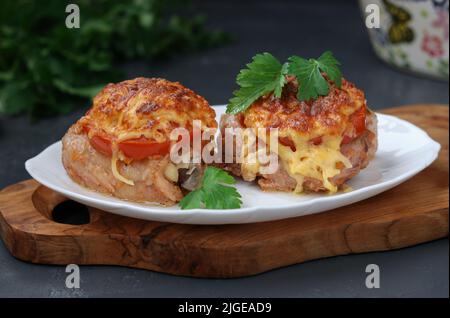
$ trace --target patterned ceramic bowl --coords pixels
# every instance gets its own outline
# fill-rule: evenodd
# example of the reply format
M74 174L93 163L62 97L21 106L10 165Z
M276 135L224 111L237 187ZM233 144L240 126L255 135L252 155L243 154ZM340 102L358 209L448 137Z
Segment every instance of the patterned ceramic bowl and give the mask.
M380 14L380 21L379 28L368 28L372 45L377 55L383 60L395 67L445 80L449 80L449 0L359 0L365 18L370 12L366 13L367 6L373 4L378 6Z

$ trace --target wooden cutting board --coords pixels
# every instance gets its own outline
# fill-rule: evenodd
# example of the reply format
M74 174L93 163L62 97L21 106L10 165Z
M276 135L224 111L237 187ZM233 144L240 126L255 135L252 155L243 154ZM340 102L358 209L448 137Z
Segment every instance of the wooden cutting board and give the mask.
M67 199L32 180L27 180L10 186L0 191L0 234L8 250L17 258L34 263L57 264L109 264L141 268L178 275L201 277L236 277L256 274L272 269L315 259L346 254L397 249L448 236L449 186L448 146L449 142L449 110L447 106L431 105L416 105L388 109L382 112L401 117L423 128L443 146L439 158L431 166L410 180L393 189L374 197L352 205L320 214L263 223L213 226L199 225L186 225L144 221L115 215L89 207L90 223L82 225L59 224L53 220L52 212L55 206Z

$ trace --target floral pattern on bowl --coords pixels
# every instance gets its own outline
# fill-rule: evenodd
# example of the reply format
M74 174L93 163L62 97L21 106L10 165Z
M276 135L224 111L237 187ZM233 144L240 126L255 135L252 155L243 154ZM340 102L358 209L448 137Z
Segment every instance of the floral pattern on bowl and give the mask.
M448 81L449 77L449 0L359 0L364 15L366 6L370 4L377 4L380 10L380 28L368 28L372 45L377 55L383 60L391 65L401 69L423 74Z

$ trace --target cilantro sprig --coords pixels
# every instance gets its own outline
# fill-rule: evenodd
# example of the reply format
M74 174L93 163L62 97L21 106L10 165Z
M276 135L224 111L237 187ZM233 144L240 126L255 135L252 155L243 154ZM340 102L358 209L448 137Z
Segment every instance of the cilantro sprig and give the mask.
M235 179L225 171L211 166L208 166L205 171L199 188L191 192L182 199L179 203L182 209L194 209L198 208L217 209L229 209L240 208L242 203L241 196L233 185L235 184Z
M246 110L252 103L265 94L273 92L276 98L280 98L284 86L286 82L286 75L296 76L299 87L297 94L297 98L301 101L305 101L329 94L329 85L322 73L326 74L329 80L333 81L336 86L340 89L342 81L342 74L339 68L340 63L338 62L330 51L326 51L317 59L305 59L295 55L290 57L286 63L282 64L272 55L268 53L257 54L251 63L247 64L247 68L240 71L236 80L240 88L233 93L234 97L230 99L227 109L227 113L235 114Z

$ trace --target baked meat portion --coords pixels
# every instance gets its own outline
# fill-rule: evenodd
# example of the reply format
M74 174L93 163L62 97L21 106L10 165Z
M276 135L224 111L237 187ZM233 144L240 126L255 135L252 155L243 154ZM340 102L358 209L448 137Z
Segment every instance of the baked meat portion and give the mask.
M117 169L120 175L128 180L133 181L132 185L123 182L115 177L112 171L111 162L111 158L101 153L92 147L87 134L83 133L77 126L72 126L63 138L63 147L62 160L68 174L74 181L84 186L100 192L109 194L122 199L141 202L153 202L165 205L172 205L182 199L183 195L180 188L174 180L170 180L164 173L171 165L168 155L155 158L150 158L134 161L128 164L122 161L117 162Z
M363 92L344 79L340 89L330 83L330 93L312 101L299 101L296 96L299 84L290 78L280 98L276 98L271 94L261 97L245 111L236 115L222 115L220 126L223 137L227 128L278 128L278 148L275 152L278 157L278 167L274 173L266 174L260 172L258 164L246 164L245 158L241 158L241 163L225 163L221 167L248 181L256 180L262 189L268 191L283 191L287 192L320 191L336 192L350 179L358 174L374 157L377 147L377 116L367 108ZM236 143L234 147L245 147L245 145ZM261 140L257 139L258 145L265 143ZM241 151L242 155L246 153L245 149Z
M194 189L202 173L202 165L189 163L173 164L169 155L171 145L170 134L174 128L185 128L192 133L194 120L201 120L201 129L217 127L214 110L208 104L205 99L180 84L161 79L138 78L119 83L107 85L94 99L91 109L69 129L63 138L62 162L69 176L76 182L88 188L120 198L132 201L155 203L167 206L172 205L181 200L183 196L182 187L188 190Z

